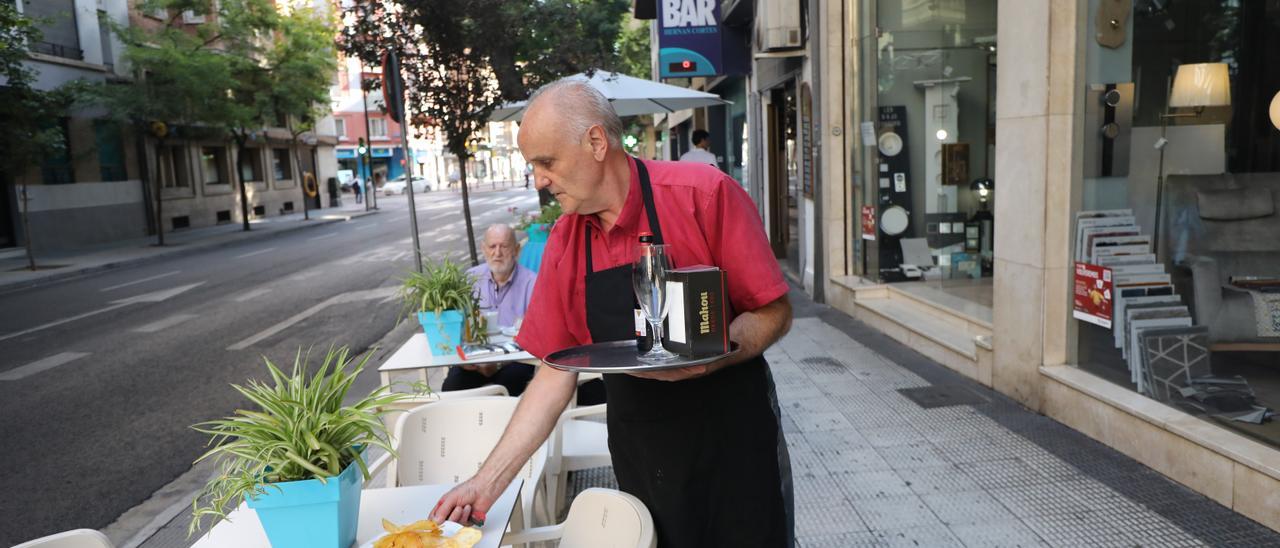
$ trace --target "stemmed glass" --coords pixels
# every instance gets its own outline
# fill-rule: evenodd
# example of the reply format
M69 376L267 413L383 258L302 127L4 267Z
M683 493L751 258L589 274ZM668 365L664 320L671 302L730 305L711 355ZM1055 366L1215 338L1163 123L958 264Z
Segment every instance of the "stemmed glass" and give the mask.
M638 360L650 364L662 364L680 358L664 348L662 344L662 324L668 312L666 284L668 270L672 268L666 244L647 244L639 246L638 259L633 266L633 288L644 315L650 325L653 336L653 344L649 352L640 356Z

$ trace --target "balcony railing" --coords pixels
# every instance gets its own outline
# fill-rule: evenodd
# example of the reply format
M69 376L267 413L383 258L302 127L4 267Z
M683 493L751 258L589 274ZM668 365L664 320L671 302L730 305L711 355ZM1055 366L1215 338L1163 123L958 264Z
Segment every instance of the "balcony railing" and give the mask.
M37 53L75 60L83 60L83 50L78 48L49 42L36 42L31 45L31 51Z

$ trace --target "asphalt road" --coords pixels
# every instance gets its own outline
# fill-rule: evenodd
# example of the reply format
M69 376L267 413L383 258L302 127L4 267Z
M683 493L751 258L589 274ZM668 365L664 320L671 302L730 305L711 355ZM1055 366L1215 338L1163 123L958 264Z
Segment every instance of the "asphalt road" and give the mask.
M401 305L392 296L399 279L413 266L406 197L378 197L381 213L268 238L0 296L0 487L0 547L78 526L100 529L187 470L208 441L189 426L229 414L247 403L227 385L265 376L264 357L288 367L300 347L321 355L332 343L363 352L395 326ZM460 194L446 191L415 195L424 253L467 257ZM538 202L534 190L474 192L471 206L478 236L489 223L511 221L507 207L534 208Z

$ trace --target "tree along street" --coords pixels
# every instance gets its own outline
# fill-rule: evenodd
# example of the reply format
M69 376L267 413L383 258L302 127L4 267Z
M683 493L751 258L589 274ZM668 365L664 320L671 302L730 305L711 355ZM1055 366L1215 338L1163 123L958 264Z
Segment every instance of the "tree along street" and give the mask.
M393 293L401 277L413 267L405 197L379 197L382 213L240 244L0 296L0 440L0 461L8 463L0 473L7 496L0 499L0 546L71 528L101 528L184 472L205 449L206 438L190 429L192 424L227 415L248 404L228 385L266 376L262 356L287 367L300 347L320 356L331 343L362 352L395 326L401 308ZM424 255L465 257L466 247L458 193L442 191L416 195ZM477 192L472 196L477 226L514 221L506 208L535 209L538 200L532 190Z

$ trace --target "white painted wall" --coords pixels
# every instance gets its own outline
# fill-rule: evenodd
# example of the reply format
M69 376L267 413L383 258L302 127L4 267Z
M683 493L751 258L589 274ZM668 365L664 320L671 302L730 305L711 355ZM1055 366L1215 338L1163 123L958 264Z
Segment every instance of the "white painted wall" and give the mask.
M29 185L27 188L29 200L29 211L33 213L37 212L138 203L142 203L143 197L140 180L128 180L117 182L100 182L52 185Z

